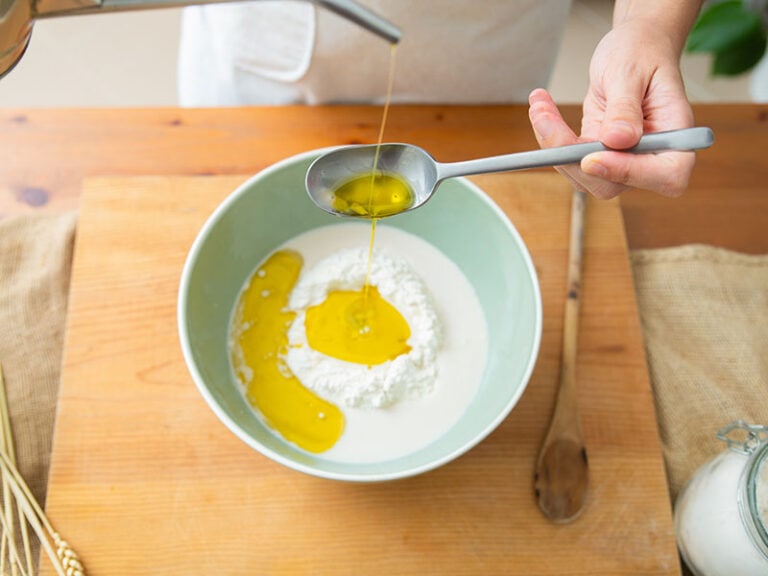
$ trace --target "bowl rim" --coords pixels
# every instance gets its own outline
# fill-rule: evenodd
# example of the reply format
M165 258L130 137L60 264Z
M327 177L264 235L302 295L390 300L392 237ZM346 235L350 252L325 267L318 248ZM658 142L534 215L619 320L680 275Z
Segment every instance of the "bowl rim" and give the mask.
M532 349L528 356L519 387L493 419L469 441L463 443L441 457L407 469L388 472L355 473L320 470L287 457L255 440L223 409L208 388L194 358L185 311L187 306L187 297L194 266L205 242L212 230L232 205L257 182L287 167L317 156L341 146L332 146L302 152L285 158L267 166L249 177L226 196L207 218L197 234L187 254L180 278L177 302L177 330L185 364L198 390L209 407L226 428L247 445L269 459L286 467L312 476L334 480L362 483L380 482L416 476L440 467L464 454L479 444L499 426L517 404L529 383L539 355L543 327L541 290L536 270L527 246L516 228L509 218L493 200L478 186L464 177L453 178L468 188L498 216L513 237L520 251L532 285L535 306Z

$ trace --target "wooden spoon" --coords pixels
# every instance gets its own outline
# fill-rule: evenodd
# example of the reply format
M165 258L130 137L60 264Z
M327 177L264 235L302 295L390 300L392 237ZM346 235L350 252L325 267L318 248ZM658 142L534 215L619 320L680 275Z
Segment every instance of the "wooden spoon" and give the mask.
M565 307L563 343L559 388L550 427L540 450L534 477L535 494L540 508L547 517L556 522L568 522L574 519L583 509L588 489L588 468L587 455L583 440L577 403L575 371L577 350L578 323L581 283L581 267L585 202L584 192L574 189L571 204L571 221L568 272L568 292Z

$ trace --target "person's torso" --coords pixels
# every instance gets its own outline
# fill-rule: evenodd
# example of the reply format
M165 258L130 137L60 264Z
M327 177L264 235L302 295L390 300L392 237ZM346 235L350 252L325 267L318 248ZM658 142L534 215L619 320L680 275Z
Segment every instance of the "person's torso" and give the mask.
M282 0L205 6L186 10L180 61L182 105L282 103L382 102L386 92L392 47L380 38L346 20L311 3ZM565 0L491 0L423 2L408 0L368 0L364 4L400 27L404 36L395 51L394 102L468 103L523 102L533 88L547 85L571 2ZM194 102L195 91L208 98L219 102ZM197 52L197 57L183 61L185 52ZM210 82L219 83L213 97Z

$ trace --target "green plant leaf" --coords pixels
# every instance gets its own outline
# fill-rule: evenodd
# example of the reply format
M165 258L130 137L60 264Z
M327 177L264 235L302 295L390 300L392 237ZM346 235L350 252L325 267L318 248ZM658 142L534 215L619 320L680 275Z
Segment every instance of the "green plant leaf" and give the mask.
M762 33L762 22L758 15L746 9L741 0L727 0L709 6L701 12L687 39L686 46L686 52L711 52L717 54L746 41L751 41L756 33Z
M712 65L711 75L730 76L741 74L749 70L757 64L766 52L766 34L760 29L743 39L737 44L730 47L726 50L716 53Z

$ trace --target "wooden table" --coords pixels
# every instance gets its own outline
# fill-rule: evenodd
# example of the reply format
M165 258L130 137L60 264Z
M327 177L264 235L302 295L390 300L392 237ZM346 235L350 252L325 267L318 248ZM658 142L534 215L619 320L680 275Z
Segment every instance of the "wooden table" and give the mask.
M589 506L574 524L555 526L538 514L532 493L531 468L552 407L560 354L567 246L568 186L551 172L484 176L477 181L510 216L529 245L542 286L544 325L540 358L522 401L495 433L464 457L434 472L402 482L365 486L332 483L291 472L257 455L231 436L206 408L184 368L175 334L175 294L184 254L206 215L244 176L294 153L333 144L373 141L381 110L369 107L196 110L47 110L0 112L0 214L82 207L47 509L57 527L81 554L90 574L381 574L679 574L668 499L624 235L624 223L630 249L703 242L754 253L768 251L766 182L767 108L758 106L698 107L698 121L715 129L717 146L702 153L687 196L674 201L634 191L619 202L589 202L579 360L579 398L593 477ZM387 139L415 142L445 161L535 147L524 107L404 107L393 110ZM567 108L575 126L579 110Z
M29 211L68 209L77 207L83 178L94 175L175 175L250 174L287 155L322 146L375 141L382 111L378 107L265 108L202 110L157 109L93 110L0 110L0 216ZM694 110L697 124L713 127L716 137L714 148L701 152L687 192L682 198L672 200L636 190L621 199L629 249L662 247L695 242L712 244L749 253L768 253L768 233L764 232L768 205L766 186L768 179L768 105L697 105ZM443 161L536 148L524 106L453 107L394 107L387 130L387 139L407 141L424 147ZM573 127L580 125L580 107L564 106L563 113Z

